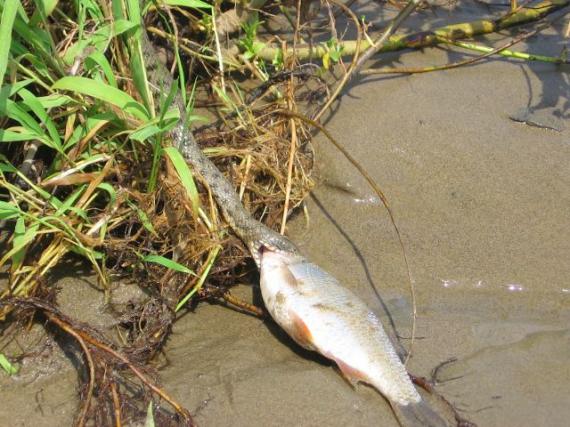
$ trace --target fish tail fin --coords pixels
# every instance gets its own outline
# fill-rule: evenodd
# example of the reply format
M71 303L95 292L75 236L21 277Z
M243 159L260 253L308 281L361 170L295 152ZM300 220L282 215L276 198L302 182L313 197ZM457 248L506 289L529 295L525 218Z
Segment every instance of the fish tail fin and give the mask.
M448 427L450 424L443 418L439 415L438 415L423 399L416 403L410 403L406 405L403 405L391 402L394 411L398 420L402 427Z

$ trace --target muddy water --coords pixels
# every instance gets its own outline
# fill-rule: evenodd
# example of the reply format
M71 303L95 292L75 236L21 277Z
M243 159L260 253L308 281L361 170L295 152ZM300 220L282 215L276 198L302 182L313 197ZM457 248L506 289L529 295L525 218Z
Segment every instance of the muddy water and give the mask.
M568 68L495 59L482 65L415 76L371 78L354 83L328 120L328 128L368 170L386 193L403 237L416 288L418 308L418 336L409 367L415 374L426 375L443 360L457 359L438 370L438 390L479 426L566 426L570 415L570 262L570 137ZM203 305L178 321L166 350L170 364L160 372L165 388L192 411L199 424L206 426L397 426L387 404L377 393L366 387L351 388L327 362L299 349L273 325L220 307ZM312 260L322 265L358 294L401 336L404 347L409 344L411 303L402 255L386 212L355 170L320 137L321 183L308 203L309 225L300 217L290 224L290 234ZM60 354L37 379L23 370L15 382L1 381L0 425L67 425L73 418L76 377L70 363ZM433 49L398 56L382 65L430 65L456 59L455 55ZM561 50L561 24L519 48L554 55ZM548 130L513 121L509 117L525 108L556 123L563 131ZM71 307L93 298L84 282L64 282L62 300ZM238 287L240 296L260 300L255 287ZM466 10L481 15L485 10Z

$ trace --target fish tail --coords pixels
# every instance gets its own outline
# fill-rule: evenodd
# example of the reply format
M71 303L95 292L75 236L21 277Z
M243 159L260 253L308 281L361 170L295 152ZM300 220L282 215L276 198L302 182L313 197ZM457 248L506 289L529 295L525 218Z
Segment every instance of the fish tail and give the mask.
M450 424L433 410L424 400L418 401L420 402L403 405L391 402L394 411L398 420L402 427L448 427Z

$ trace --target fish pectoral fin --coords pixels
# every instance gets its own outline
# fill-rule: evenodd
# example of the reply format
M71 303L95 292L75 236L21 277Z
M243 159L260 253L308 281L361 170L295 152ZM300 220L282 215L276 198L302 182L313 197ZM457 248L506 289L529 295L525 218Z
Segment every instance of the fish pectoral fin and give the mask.
M308 326L300 316L294 312L289 312L292 326L290 333L290 336L301 346L306 349L311 350L315 350L313 343L313 339L312 334Z
M369 383L369 379L365 373L353 367L341 360L333 357L330 357L337 365L343 376L348 383L354 388L359 382Z

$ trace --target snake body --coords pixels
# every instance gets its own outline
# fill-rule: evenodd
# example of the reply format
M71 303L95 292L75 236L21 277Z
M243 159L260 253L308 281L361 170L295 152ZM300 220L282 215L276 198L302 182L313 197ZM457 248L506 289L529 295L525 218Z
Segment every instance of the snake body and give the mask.
M299 252L294 243L284 236L276 232L252 217L242 204L233 186L213 163L206 157L197 143L188 125L183 101L181 95L177 94L172 102L180 113L180 119L171 132L173 145L178 148L185 159L208 185L224 218L240 239L245 243L258 266L260 265L260 252L263 246L279 251L295 254ZM143 55L146 65L147 76L151 84L157 89L164 93L170 93L175 81L164 65L158 60L158 56L146 33L143 29L141 39Z

